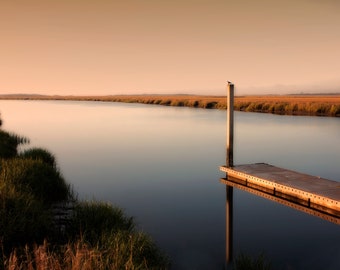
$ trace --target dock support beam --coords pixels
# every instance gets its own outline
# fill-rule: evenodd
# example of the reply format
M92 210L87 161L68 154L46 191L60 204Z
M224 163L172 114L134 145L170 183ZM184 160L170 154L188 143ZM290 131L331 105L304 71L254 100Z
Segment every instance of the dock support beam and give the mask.
M233 128L234 122L234 85L228 81L227 92L227 141L226 146L226 167L234 167L233 160L233 140L234 126ZM233 187L226 185L226 268L232 264L233 260Z

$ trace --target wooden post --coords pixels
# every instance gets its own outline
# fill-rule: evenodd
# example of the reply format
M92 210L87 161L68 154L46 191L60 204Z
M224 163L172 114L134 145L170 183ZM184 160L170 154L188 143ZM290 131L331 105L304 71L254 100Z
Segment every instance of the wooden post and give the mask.
M229 167L233 167L233 148L234 122L234 86L232 83L228 82L227 95L227 149L226 166Z
M234 127L233 129L234 121L234 85L230 82L228 82L227 93L227 128L226 165L228 167L233 167L233 139ZM226 185L226 268L232 265L233 259L233 187ZM226 179L228 176L226 174Z

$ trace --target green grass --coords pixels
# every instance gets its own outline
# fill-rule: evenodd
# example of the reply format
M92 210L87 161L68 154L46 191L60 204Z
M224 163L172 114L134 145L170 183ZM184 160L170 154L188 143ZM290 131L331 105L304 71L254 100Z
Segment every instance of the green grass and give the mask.
M33 269L29 267L34 264L34 269L69 269L71 270L90 269L168 269L170 265L168 257L163 254L149 236L134 229L134 224L131 218L126 217L122 210L109 204L93 201L78 203L75 210L74 216L71 220L70 224L66 231L67 235L66 241L57 245L47 241L44 242L40 241L41 244L21 245L11 251L8 256L3 256L2 261L3 269Z
M115 269L121 269L123 265L130 265L133 270L132 266L137 267L134 269L164 269L168 267L169 261L167 257L160 251L151 238L145 234L136 231L133 218L127 217L119 207L115 207L108 203L93 201L88 202L80 202L75 206L74 214L69 226L66 230L70 239L73 236L81 237L81 240L89 244L91 248L96 247L101 254L110 254L105 257L105 265L111 266Z
M14 158L6 160L6 159L1 160L0 165L1 170L0 173L0 179L7 189L12 189L19 194L24 194L22 193L30 194L37 200L49 205L56 202L69 200L69 197L71 188L65 181L58 170L40 160L36 160L20 158Z
M22 143L27 143L28 139L17 135L0 130L0 143L1 147L0 158L0 241L4 250L9 251L11 248L33 242L42 242L45 237L53 235L53 217L49 207L56 202L69 200L73 196L70 185L67 184L56 167L51 162L53 155L44 150L35 149L33 153L44 153L43 157L50 156L48 160L35 155L34 157L18 154L17 147ZM26 152L31 154L31 151Z
M122 210L118 207L113 207L111 204L102 202L94 201L88 202L78 202L75 207L71 223L71 226L67 228L67 232L71 238L73 234L74 235L82 235L82 237L91 243L96 243L100 238L101 240L102 233L114 233L118 231L123 231L132 232L134 229L134 225L133 218L129 217L130 218L126 217Z
M5 190L1 189L0 208L0 241L3 249L6 253L10 252L12 248L24 245L27 243L37 242L41 242L46 236L51 234L52 222L52 217L50 213L43 204L42 202L36 200L31 195L23 193L18 193L12 190Z
M76 205L73 218L71 219L70 227L66 229L70 237L77 236L76 242L80 240L87 243L90 248L96 248L104 259L103 263L112 269L121 269L125 266L128 266L128 269L166 269L169 265L169 260L158 248L149 236L135 230L135 225L131 217L127 217L119 207L115 207L110 204L101 202L92 201L90 202L81 202Z
M133 218L127 217L121 209L106 203L94 201L88 202L77 201L71 186L64 180L57 166L55 157L47 149L33 148L18 154L17 146L23 143L29 143L27 138L0 130L0 269L59 269L68 269L72 270L87 269L169 269L169 260L146 234L136 231ZM68 215L64 230L60 229L55 221L53 206L60 202L75 206Z
M17 156L18 152L17 153L17 148L20 144L24 144L29 142L29 139L26 138L15 134L6 132L0 129L0 158L9 158Z
M56 168L56 160L55 158L48 150L40 148L33 148L26 150L18 155L20 156L19 157L26 159L39 160L49 165L54 168Z

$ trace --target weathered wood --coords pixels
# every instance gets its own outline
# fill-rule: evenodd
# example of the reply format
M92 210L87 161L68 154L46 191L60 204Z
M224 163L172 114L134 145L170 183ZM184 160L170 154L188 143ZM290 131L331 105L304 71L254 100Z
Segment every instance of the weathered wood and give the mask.
M297 201L311 208L317 209L322 211L331 212L335 215L340 216L340 183L335 181L326 179L297 172L277 167L263 163L253 164L239 165L229 168L226 166L221 166L220 170L227 173L227 177L231 177L242 181L245 186L255 186L259 189L263 188L267 190L271 190L272 195L292 201Z
M233 167L233 148L234 126L234 85L230 82L228 82L227 91L227 130L226 153L226 163L227 167ZM233 261L233 186L226 186L226 265L231 265Z
M272 201L274 201L289 207L306 213L333 223L340 225L340 216L337 216L332 210L327 208L320 210L311 208L308 204L294 200L289 200L289 199L269 191L270 190L264 190L249 186L244 183L240 182L236 179L228 178L220 178L220 182L228 186L236 188L245 191Z
M228 90L227 97L228 95L227 102L227 147L226 164L229 168L233 166L233 148L234 128L234 85L228 81L228 85L227 90Z

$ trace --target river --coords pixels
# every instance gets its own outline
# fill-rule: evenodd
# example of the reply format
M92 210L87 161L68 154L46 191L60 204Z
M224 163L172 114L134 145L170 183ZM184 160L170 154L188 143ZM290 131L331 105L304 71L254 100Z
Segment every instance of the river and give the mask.
M172 259L174 269L223 269L225 256L225 186L219 182L219 178L224 176L217 167L225 164L226 111L152 105L97 102L65 101L12 101L0 100L0 111L3 122L2 128L30 138L30 147L37 146L49 149L56 157L62 173L67 181L72 184L80 199L94 199L107 201L122 207L127 214L134 217L139 229L151 235L156 242ZM242 191L234 189L234 255L244 253L256 256L262 253L271 261L274 269L340 269L340 226ZM234 164L265 162L280 167L319 176L340 182L340 118L289 116L235 112L235 127Z

